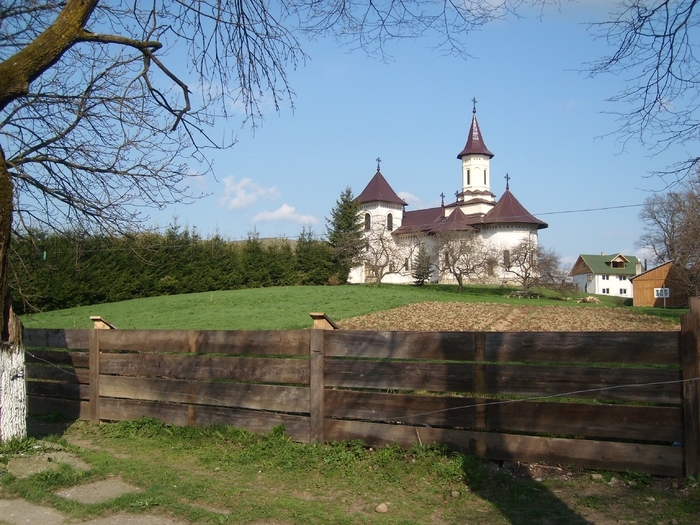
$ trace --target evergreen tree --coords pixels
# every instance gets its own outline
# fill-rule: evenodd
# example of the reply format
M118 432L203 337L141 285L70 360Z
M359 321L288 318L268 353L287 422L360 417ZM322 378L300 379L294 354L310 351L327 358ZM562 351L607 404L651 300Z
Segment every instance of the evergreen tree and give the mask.
M316 238L312 230L304 228L298 238L295 248L295 256L300 285L323 285L329 283L329 278L334 274L334 268L332 260L332 249L329 243L323 240Z
M342 283L346 283L351 269L358 264L363 244L363 225L359 216L359 204L354 198L351 188L347 187L341 194L334 207L331 211L331 217L327 219L327 237L333 251L333 263L337 272L338 280Z
M432 272L433 264L429 251L424 244L420 244L418 252L414 261L412 276L414 280L414 284L418 286L423 286L425 282L430 280L430 276Z

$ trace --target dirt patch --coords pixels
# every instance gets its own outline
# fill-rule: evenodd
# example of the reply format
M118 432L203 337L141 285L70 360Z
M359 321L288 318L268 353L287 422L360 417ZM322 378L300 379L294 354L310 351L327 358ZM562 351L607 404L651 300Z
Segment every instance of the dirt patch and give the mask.
M544 306L449 302L423 302L404 306L394 309L346 319L337 323L342 329L353 330L446 331L673 331L680 330L680 326L654 316L641 314L622 309L603 307Z

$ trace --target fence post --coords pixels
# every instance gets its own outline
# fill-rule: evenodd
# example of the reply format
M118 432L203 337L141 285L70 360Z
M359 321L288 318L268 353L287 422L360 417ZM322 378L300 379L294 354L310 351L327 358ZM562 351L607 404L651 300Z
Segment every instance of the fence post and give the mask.
M700 297L696 296L692 297L689 297L689 304L690 312L693 313L700 314Z
M99 330L105 330L116 329L116 327L100 316L91 316L90 318L93 322L93 330L91 330L89 337L89 411L91 423L99 423L100 419L99 394L100 393L99 384L99 363L100 359L99 336Z
M686 478L692 476L697 478L700 474L700 378L700 353L699 326L700 315L696 313L689 313L681 316L681 342L683 389L684 444L685 458L684 456Z
M311 329L310 334L310 382L309 386L310 418L310 442L316 442L320 443L324 441L324 400L325 380L324 373L325 347L324 343L325 329Z
M99 423L100 419L99 398L99 333L100 329L92 329L89 335L89 414L91 423Z
M325 404L325 373L324 369L325 359L325 331L340 328L323 312L310 312L310 316L314 321L313 328L310 333L310 401L310 442L321 442L325 441L324 430Z

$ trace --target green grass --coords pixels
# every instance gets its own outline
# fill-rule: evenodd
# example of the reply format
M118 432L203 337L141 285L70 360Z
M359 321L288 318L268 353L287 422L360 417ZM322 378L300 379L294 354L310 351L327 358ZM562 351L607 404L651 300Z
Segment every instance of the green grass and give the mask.
M359 441L317 444L293 443L280 426L265 435L225 426L201 428L169 426L151 418L134 421L93 425L83 422L73 423L57 441L93 466L87 473L62 464L61 468L22 479L1 472L9 454L32 453L34 442L4 450L0 462L0 491L4 498L20 497L36 504L53 507L74 520L122 513L172 516L193 523L246 524L275 523L312 525L317 524L465 524L584 524L593 509L595 522L696 523L700 491L697 482L650 477L632 473L607 473L599 480L594 480L588 470L560 468L565 478L534 479L516 465L488 462L437 446L415 446L407 450L397 446L371 448ZM124 495L104 503L88 505L62 499L53 493L57 490L110 477L115 476L142 489L139 493ZM380 503L388 503L389 513L379 515L374 511ZM613 474L622 482L613 488L607 484Z
M496 286L468 286L459 294L455 285L432 285L421 287L402 285L351 285L346 286L307 286L262 288L155 297L121 302L80 307L24 316L22 319L26 327L57 328L92 328L91 316L100 316L122 329L220 329L234 330L304 329L312 326L309 312L324 312L334 321L424 301L494 302L511 304L554 305L571 307L594 308L599 305L578 304L574 300L562 302L560 294L545 289L541 299L519 299L506 296L513 289ZM654 315L678 322L681 314L687 310L673 309L633 308L636 312ZM601 306L624 308L616 298L601 296ZM585 294L571 294L575 298Z

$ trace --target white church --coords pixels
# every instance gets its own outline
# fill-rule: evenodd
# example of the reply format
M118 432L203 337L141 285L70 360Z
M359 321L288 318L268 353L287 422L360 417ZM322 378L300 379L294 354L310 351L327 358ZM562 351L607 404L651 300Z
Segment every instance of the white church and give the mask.
M360 206L360 217L364 224L367 257L386 257L381 276L377 275L376 264L366 263L353 269L348 277L351 283L379 282L390 283L413 283L412 268L418 246L422 244L434 250L438 238L448 232L454 238L476 236L490 249L497 259L509 258L509 249L528 239L536 244L538 230L549 227L546 223L536 218L525 209L510 191L508 177L504 194L497 200L491 190L490 160L494 155L486 146L479 127L474 106L471 126L465 147L457 156L462 163L460 191L455 192L456 200L449 204L442 203L439 207L410 211L405 210L407 203L398 196L381 173L378 165L375 175L356 199ZM501 259L491 268L483 282L508 283L508 276ZM431 277L431 282L454 282L451 276L436 269Z

